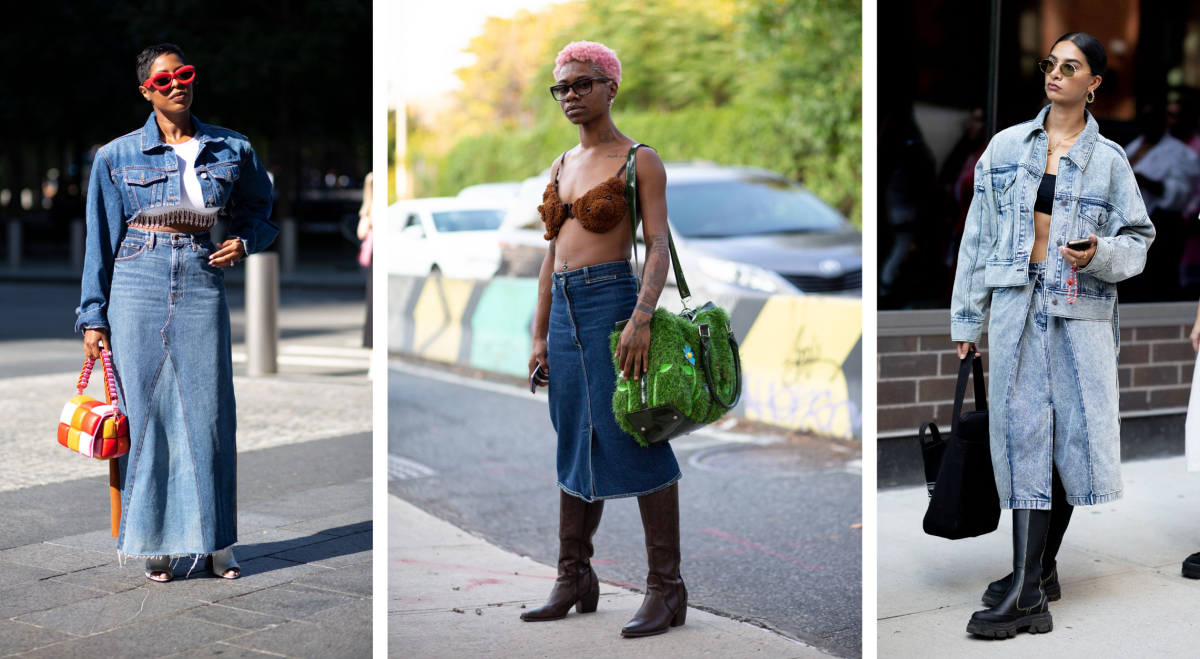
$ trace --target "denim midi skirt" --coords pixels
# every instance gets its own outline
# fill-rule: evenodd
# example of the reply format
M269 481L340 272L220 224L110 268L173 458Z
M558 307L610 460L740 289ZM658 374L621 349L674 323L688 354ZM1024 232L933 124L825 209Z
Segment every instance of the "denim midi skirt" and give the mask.
M630 319L637 301L637 283L629 261L615 261L552 274L552 302L548 334L549 406L551 419L558 436L557 463L558 484L564 491L587 501L643 495L668 487L682 476L673 451L666 441L644 448L618 425L611 405L617 382L608 339L617 322Z
M117 550L131 556L209 554L236 543L236 421L232 371L230 322L221 269L208 264L208 255L217 249L207 232L177 234L128 228L114 260L108 312L113 357L120 393L120 406L129 419L131 448L120 460L123 511Z
M1051 509L1053 470L1058 470L1069 503L1074 506L1099 504L1121 498L1123 491L1120 469L1120 426L1118 400L1116 322L1064 318L1053 314L1056 300L1045 294L1046 261L1030 264L1028 284L995 289L993 293L989 329L989 423L991 454L1001 507L1007 509Z

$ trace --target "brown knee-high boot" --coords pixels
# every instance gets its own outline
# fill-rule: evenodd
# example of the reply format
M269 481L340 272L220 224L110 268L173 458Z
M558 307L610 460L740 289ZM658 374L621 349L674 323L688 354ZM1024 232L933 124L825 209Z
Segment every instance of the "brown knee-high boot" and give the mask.
M544 621L564 619L570 608L575 605L578 613L588 613L596 611L600 590L599 581L589 562L593 552L592 538L600 523L604 502L600 500L590 503L560 490L560 511L558 576L548 600L540 607L521 613L521 619L527 621Z
M678 487L677 483L648 495L637 497L644 529L649 570L646 595L638 612L622 630L622 635L628 637L648 636L665 633L669 627L681 626L685 623L687 608L687 591L679 571L681 557L678 494Z

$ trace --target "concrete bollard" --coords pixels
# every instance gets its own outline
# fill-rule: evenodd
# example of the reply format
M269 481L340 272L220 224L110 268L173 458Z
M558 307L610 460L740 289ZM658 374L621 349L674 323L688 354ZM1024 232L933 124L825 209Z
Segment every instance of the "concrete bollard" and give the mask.
M23 246L23 228L21 222L16 219L10 219L7 224L7 258L9 268L15 270L20 268L22 258Z
M286 218L281 221L281 230L279 238L280 242L279 250L282 268L282 272L286 273L290 273L294 272L297 260L298 240L298 222L293 218Z
M279 259L277 254L264 252L249 256L246 260L245 294L246 322L247 372L251 377L278 373L277 357L279 336L278 314L279 306Z
M84 266L85 244L85 236L86 232L84 219L80 218L75 218L70 220L69 231L69 238L70 242L69 246L70 262L71 266L74 271L82 271Z

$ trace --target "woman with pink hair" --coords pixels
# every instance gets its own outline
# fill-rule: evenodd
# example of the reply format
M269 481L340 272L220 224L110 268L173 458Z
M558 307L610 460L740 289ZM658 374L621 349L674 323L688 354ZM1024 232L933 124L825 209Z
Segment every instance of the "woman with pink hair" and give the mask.
M623 379L640 381L649 362L650 322L670 269L664 165L658 155L618 131L609 112L621 80L621 66L615 52L600 43L581 41L568 44L557 56L551 93L569 122L578 127L579 145L555 160L540 210L550 247L540 272L532 354L529 363L531 380L548 387L550 415L558 436L557 467L560 502L558 578L545 605L520 615L526 621L562 620L573 605L580 614L597 610L600 583L589 562L605 499L638 496L650 569L643 606L621 632L628 637L656 635L686 622L687 592L680 575L678 480L681 474L671 447L664 441L644 448L618 425L611 406L616 387L608 336L618 321L626 321L615 353ZM641 285L630 263L633 230L641 219L647 254ZM630 218L625 197L625 162L633 150L639 218Z

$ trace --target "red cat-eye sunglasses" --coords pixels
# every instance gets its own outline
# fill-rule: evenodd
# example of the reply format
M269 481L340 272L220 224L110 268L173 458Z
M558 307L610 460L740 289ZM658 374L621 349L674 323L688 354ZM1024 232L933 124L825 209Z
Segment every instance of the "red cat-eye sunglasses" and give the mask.
M196 74L196 70L194 66L190 65L186 65L173 72L160 71L153 74L143 83L143 87L149 88L152 87L161 91L171 88L173 80L177 80L181 85L188 85L195 81Z

